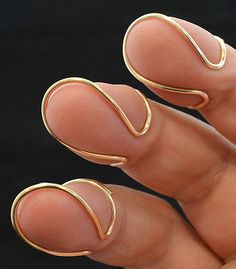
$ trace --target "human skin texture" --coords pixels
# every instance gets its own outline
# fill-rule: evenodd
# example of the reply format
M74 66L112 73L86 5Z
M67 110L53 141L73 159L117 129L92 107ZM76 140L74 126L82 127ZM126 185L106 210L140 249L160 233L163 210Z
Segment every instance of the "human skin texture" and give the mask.
M164 201L156 197L130 188L114 185L106 185L112 192L117 211L117 217L112 234L105 240L99 240L95 227L81 205L76 202L71 196L58 190L41 189L29 193L17 204L17 221L22 231L29 239L45 247L66 252L88 248L93 250L90 258L108 264L134 269L193 269L197 268L218 269L234 269L236 265L235 259L236 249L236 217L235 213L236 201L236 153L235 149L236 135L236 51L227 44L227 56L225 66L219 70L212 70L206 67L189 44L174 28L159 19L148 19L136 25L132 30L127 40L127 56L134 67L142 74L156 82L177 87L202 89L209 97L209 103L198 110L211 125L207 124L179 111L149 100L152 113L151 123L147 133L139 137L134 137L110 103L90 85L80 82L68 82L54 89L44 109L48 125L57 139L76 149L103 154L124 156L128 160L126 164L120 167L124 172L142 184L156 191L172 197L178 200L192 225L186 222ZM142 99L132 87L125 85L114 85L100 82L96 83L111 96L120 106L136 130L141 130L145 122L146 108ZM196 25L180 19L172 18L188 31L208 58L214 63L219 61L220 49L218 42L212 34ZM69 187L82 196L94 208L104 228L108 225L110 217L110 205L105 197L99 190L84 183L80 186L73 183ZM170 93L149 87L154 92L170 102L183 106L197 105L200 97ZM96 163L111 165L110 161L85 156L73 149L79 156Z

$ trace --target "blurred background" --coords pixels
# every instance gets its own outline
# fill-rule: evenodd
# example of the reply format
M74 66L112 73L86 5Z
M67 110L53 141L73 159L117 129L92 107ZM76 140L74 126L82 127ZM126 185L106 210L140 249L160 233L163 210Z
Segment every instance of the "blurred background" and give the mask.
M127 70L123 62L121 50L123 36L130 23L139 16L151 12L158 12L188 20L195 23L224 38L227 43L236 47L236 0L205 0L191 1L181 0L175 1L171 0L115 1L107 0L93 1L69 0L65 1L39 0L29 0L13 1L1 1L0 10L0 45L1 65L0 115L1 119L0 144L0 166L1 170L0 185L0 260L1 268L11 269L18 268L42 268L46 269L53 268L81 268L85 269L90 268L98 269L113 268L90 260L86 258L60 258L41 253L29 247L18 238L11 226L10 219L10 209L12 201L19 191L30 185L44 181L62 183L67 180L79 177L86 177L95 178L107 183L121 184L143 190L149 191L122 173L119 169L93 164L83 160L67 150L50 137L43 125L40 113L40 103L45 90L55 81L70 76L78 76L87 78L93 81L101 81L113 83L125 83L142 90L146 95L160 102L165 103L134 79ZM181 213L177 203L170 198L162 197L167 200ZM195 112L182 109L196 117L201 117Z

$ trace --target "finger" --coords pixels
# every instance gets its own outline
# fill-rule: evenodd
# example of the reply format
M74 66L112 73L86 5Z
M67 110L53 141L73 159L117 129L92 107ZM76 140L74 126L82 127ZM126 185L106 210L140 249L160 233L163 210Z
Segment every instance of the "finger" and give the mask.
M106 159L96 158L98 153L102 156L118 156L127 162L120 162L122 170L144 185L160 192L176 198L181 201L186 210L186 212L193 224L204 239L218 254L225 258L236 251L235 232L236 217L230 213L236 202L234 192L235 181L233 176L235 173L234 168L235 152L230 143L211 127L197 120L182 113L149 101L151 112L151 120L150 125L146 133L140 136L133 135L114 107L92 86L80 81L68 81L62 81L62 83L47 95L44 105L47 127L56 138L81 156L98 163L114 164L112 159ZM99 84L121 107L135 128L139 130L143 128L148 111L143 100L133 88L123 85ZM88 157L84 152L97 153Z
M52 254L63 255L70 253L77 255L77 251L92 250L91 258L104 263L132 268L154 268L161 264L163 269L179 268L184 269L207 268L217 269L222 263L197 237L194 233L173 210L167 203L153 196L120 186L110 185L106 187L98 183L100 187L96 186L92 180L82 181L75 180L64 185L65 190L60 189L61 185L54 184L52 189L49 184L34 185L29 192L18 198L13 215L18 225L18 230L30 242ZM115 208L116 216L111 234L105 239L101 240L98 235L96 227L87 213L87 207L82 206L74 196L66 191L73 191L88 204L95 213L102 225L103 231L107 230ZM112 193L113 209L109 199L100 188L108 188Z
M194 107L198 108L205 118L225 136L235 143L236 141L236 123L234 117L236 110L236 51L228 45L224 48L224 43L205 30L189 22L175 18L171 18L160 14L149 14L136 20L130 27L125 36L123 49L125 62L134 76L145 84L156 93L165 99L175 104L182 106ZM202 52L207 58L206 61L201 58L196 49L192 45L191 41L185 37L189 34L195 40L196 44ZM208 66L207 61L215 64L220 63L217 70L215 66ZM175 87L174 91L161 86L166 86ZM181 31L178 27L182 27Z
M232 261L231 261L222 267L222 269L234 269L236 266L236 261L234 260Z

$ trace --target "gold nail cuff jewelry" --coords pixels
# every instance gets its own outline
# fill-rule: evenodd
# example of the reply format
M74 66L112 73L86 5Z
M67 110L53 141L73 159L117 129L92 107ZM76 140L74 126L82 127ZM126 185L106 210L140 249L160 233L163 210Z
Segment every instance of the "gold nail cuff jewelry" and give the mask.
M85 157L91 157L100 160L107 161L111 162L110 166L119 167L125 165L128 161L127 157L110 154L97 153L88 151L81 149L76 148L64 142L55 135L49 126L46 118L45 111L50 94L54 91L57 87L70 82L77 82L86 84L93 87L97 92L101 94L107 101L117 113L120 118L131 134L137 137L143 136L149 129L151 121L152 114L150 106L148 101L146 97L139 91L135 90L140 97L143 101L146 108L146 116L144 124L141 130L136 130L125 113L115 100L105 91L99 86L95 83L83 78L71 77L60 80L49 87L44 96L42 102L41 108L42 118L45 126L49 133L58 141L72 151L81 155Z
M98 237L102 240L106 240L111 234L113 230L115 224L116 216L116 207L112 197L112 192L104 185L97 181L90 179L85 179L81 178L73 180L67 182L62 185L51 183L42 183L31 186L25 189L19 193L13 202L11 210L11 221L14 228L20 237L27 243L34 248L52 255L59 256L78 256L91 255L93 252L93 250L84 250L72 252L60 252L51 250L43 247L29 240L24 234L21 230L18 224L17 219L17 206L23 197L29 193L35 190L46 188L52 188L60 190L65 192L73 197L79 204L83 206L86 211L93 222L97 231ZM101 223L98 217L94 211L90 206L81 196L67 186L70 183L85 183L90 184L96 187L103 192L110 203L111 207L111 217L108 227L105 232L102 227Z
M189 43L197 54L198 54L202 61L208 68L213 69L220 69L224 66L226 59L227 50L225 45L224 40L217 36L214 36L218 42L221 50L220 61L216 64L211 62L206 56L190 34L180 25L175 21L171 18L165 15L158 13L151 13L140 17L133 22L129 27L126 32L123 43L123 55L125 63L128 69L134 77L146 85L162 90L169 92L184 94L189 95L196 95L202 97L203 100L198 104L193 106L189 106L188 108L193 109L198 109L204 106L209 102L209 98L207 94L203 91L198 89L186 89L164 85L158 83L147 78L143 76L134 68L130 62L126 52L127 40L130 33L133 28L139 23L145 20L150 19L159 19L166 22L170 25L174 27Z

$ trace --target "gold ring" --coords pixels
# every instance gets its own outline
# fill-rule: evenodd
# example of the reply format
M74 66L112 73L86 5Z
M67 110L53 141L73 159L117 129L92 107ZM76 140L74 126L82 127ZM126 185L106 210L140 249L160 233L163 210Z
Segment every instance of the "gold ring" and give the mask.
M49 87L44 96L42 101L41 110L42 118L45 126L48 132L58 141L63 145L72 151L86 157L91 157L99 160L103 160L108 161L113 163L109 164L114 167L120 167L126 164L128 161L127 157L110 154L105 154L92 152L81 149L75 148L71 145L67 144L57 137L50 128L46 118L45 111L46 105L47 107L48 98L54 89L59 86L66 83L71 82L79 82L84 83L91 86L105 98L111 105L115 110L120 117L123 122L132 135L136 137L142 136L147 133L150 126L152 114L150 106L148 101L146 97L139 91L135 90L138 95L140 96L144 103L146 108L146 117L145 122L141 130L136 130L128 118L125 113L115 100L105 91L95 83L83 78L71 77L60 80Z
M198 109L204 106L209 102L209 98L207 94L203 91L198 89L185 89L161 84L151 80L141 75L131 64L128 58L126 51L127 41L130 31L139 23L145 20L152 18L159 19L164 21L175 28L190 44L196 53L198 54L202 61L208 68L217 70L222 68L225 64L227 52L226 46L224 40L217 36L214 36L218 42L220 46L221 52L220 61L215 64L210 61L206 56L193 38L184 28L171 18L165 15L158 13L151 13L140 17L133 22L126 31L123 42L123 55L124 61L128 69L134 77L146 85L151 86L160 90L164 90L164 91L177 93L190 95L194 95L201 96L203 100L199 104L192 106L187 107L193 109Z
M84 250L72 252L63 252L53 251L36 244L28 239L21 230L18 224L17 219L17 206L23 197L32 191L44 188L52 188L64 191L65 192L70 195L78 201L85 209L91 219L95 225L98 235L101 240L106 240L111 234L113 230L116 218L116 207L112 197L112 192L104 185L99 182L92 179L86 179L80 178L73 180L69 181L61 185L52 183L42 183L31 186L25 189L18 194L13 202L11 210L11 221L14 228L20 237L27 243L34 248L52 255L59 256L79 256L90 255L94 252L91 250ZM85 200L78 194L74 191L67 187L68 184L74 182L78 183L85 182L94 186L95 186L101 190L105 194L111 205L111 216L109 224L107 230L103 232L103 229L98 217L93 210Z

